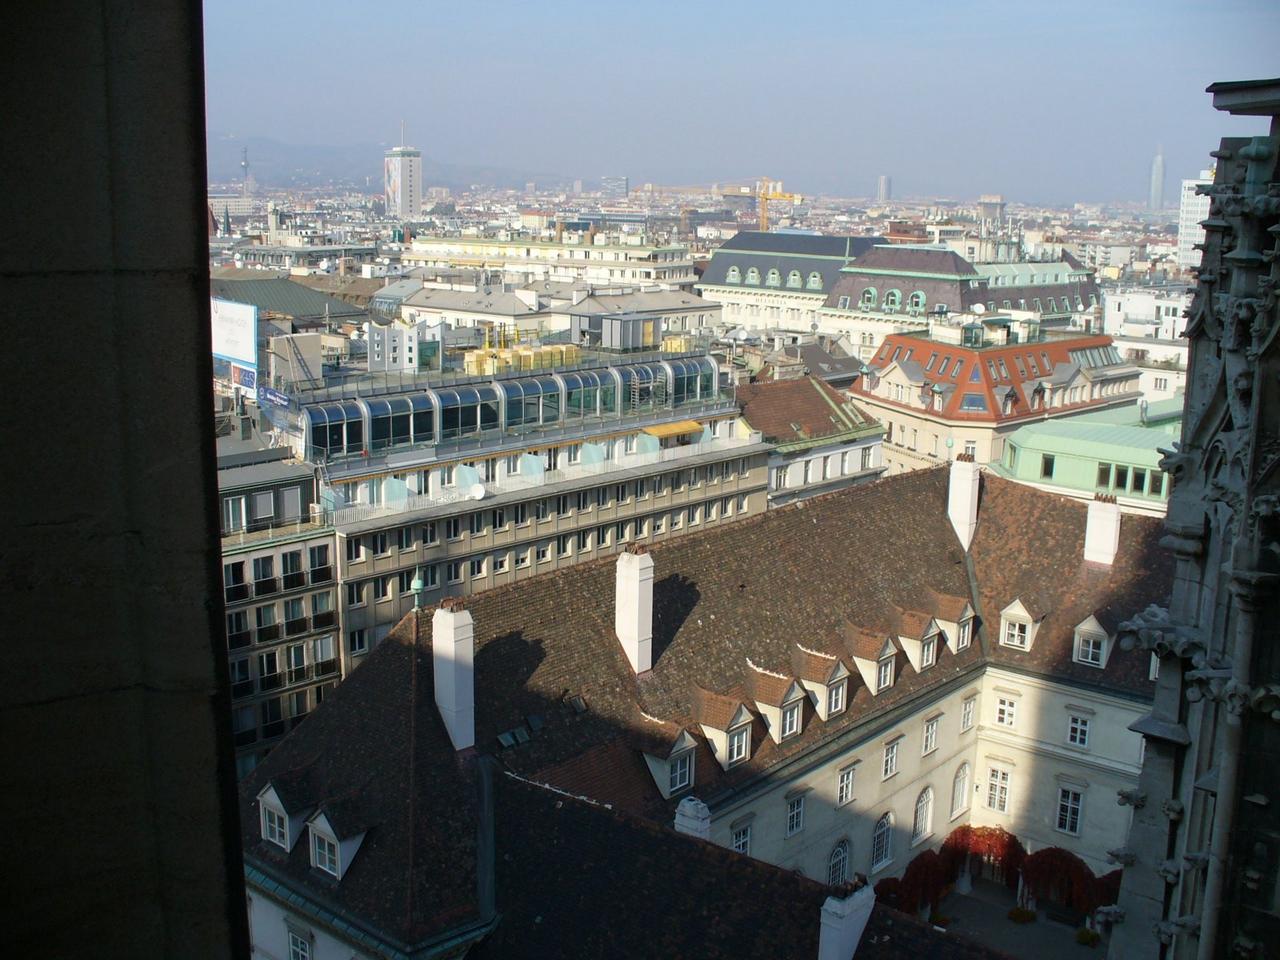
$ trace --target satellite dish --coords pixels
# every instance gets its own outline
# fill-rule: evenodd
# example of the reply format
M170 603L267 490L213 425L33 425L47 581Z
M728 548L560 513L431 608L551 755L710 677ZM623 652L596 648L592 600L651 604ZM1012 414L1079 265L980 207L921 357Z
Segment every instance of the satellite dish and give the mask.
M469 487L467 495L469 499L476 500L483 500L487 492L483 483L476 483Z
M974 303L971 308L973 313L980 316L985 313L986 309L985 305L980 303Z

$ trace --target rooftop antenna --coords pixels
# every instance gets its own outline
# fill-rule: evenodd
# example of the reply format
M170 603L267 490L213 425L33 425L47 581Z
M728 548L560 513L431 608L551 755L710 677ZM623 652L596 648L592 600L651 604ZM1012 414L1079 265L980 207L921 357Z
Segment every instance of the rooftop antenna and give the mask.
M404 148L405 142L405 122L402 118L400 125L401 127L400 146Z
M242 148L242 158L240 163L242 170L242 194L247 197L248 195L248 174L249 164L247 156L247 145Z

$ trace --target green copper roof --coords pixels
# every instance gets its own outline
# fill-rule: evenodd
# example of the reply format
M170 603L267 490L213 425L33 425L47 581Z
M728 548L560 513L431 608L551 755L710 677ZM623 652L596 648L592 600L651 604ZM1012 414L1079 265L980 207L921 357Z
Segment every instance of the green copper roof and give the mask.
M1008 442L1014 444L1019 450L1058 454L1156 467L1161 456L1157 447L1167 446L1172 438L1166 431L1160 429L1106 424L1081 418L1051 420L1022 427L1010 435Z

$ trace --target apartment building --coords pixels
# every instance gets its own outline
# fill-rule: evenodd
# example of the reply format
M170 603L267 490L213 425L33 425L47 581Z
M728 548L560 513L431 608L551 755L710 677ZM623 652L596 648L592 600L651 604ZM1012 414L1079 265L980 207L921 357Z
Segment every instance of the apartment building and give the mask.
M818 314L844 265L879 242L882 238L823 236L741 231L715 250L696 288L703 298L722 304L722 320L727 324L756 329L775 327L809 331L818 320Z
M579 237L558 241L516 237L503 239L483 237L416 237L400 257L404 266L468 267L501 271L506 279L522 284L538 281L583 281L601 287L623 283L653 285L665 290L691 291L696 280L688 249L684 246L621 242L624 238L605 235L585 234Z
M1131 810L1115 802L1136 785L1143 739L1129 727L1150 708L1153 687L1149 654L1120 647L1115 612L1160 600L1168 590L1170 563L1156 548L1161 526L1154 518L1121 515L1113 502L1082 504L988 475L963 456L949 466L892 477L771 511L753 521L624 552L614 562L592 563L430 609L413 609L320 715L333 735L406 695L415 657L419 689L435 689L437 709L418 721L450 741L435 768L452 771L447 748L499 761L508 774L655 824L709 839L727 851L776 865L834 889L899 876L963 827L995 827L1031 856L1050 850L1095 877L1115 871L1108 853L1123 841ZM256 896L305 905L309 861L358 891L360 857L376 857L377 807L351 819L308 785L333 779L334 763L308 754L306 727L245 786L245 844ZM309 827L320 837L318 854L294 853L287 870L269 855ZM423 823L462 809L446 795L422 792ZM973 873L1014 882L996 860L966 857L958 882ZM368 749L403 756L402 736ZM1035 894L1051 901L1071 894L1051 889ZM403 810L403 794L386 798Z
M880 450L884 427L849 400L849 395L810 375L797 379L745 384L738 388L737 400L746 429L759 433L774 448L768 460L770 507L876 479L884 472Z
M295 454L319 471L321 503L334 534L343 675L368 654L412 606L414 577L421 576L430 601L481 591L614 553L632 543L654 543L763 512L767 507L769 444L740 423L732 391L721 388L715 360L703 353L640 353L587 349L573 363L541 370L481 376L407 375L389 381L371 374L344 379L340 385L296 391L289 435Z
M1120 356L1109 337L1074 333L1043 333L1035 323L1017 322L997 314L959 316L946 324L933 324L927 332L891 335L885 339L849 392L885 425L884 460L891 473L927 467L963 453L984 464L1001 460L1007 435L1027 423L1135 404L1139 398L1139 370Z
M299 724L333 687L340 675L334 531L316 509L314 469L294 461L288 448L265 449L247 429L244 434L220 439L217 477L222 516L222 553L227 650L231 688L233 733L238 775L244 776L279 738Z

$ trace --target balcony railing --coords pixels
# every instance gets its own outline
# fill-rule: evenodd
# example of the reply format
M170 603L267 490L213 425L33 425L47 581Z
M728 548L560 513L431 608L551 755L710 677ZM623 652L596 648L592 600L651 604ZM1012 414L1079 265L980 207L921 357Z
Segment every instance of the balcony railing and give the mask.
M263 739L269 739L281 736L285 731L285 723L282 718L281 720L273 721L263 724L261 730Z
M229 603L244 600L250 598L250 585L247 583L238 583L225 586L225 600Z
M318 678L337 673L338 659L330 659L328 660L318 661L314 666L315 676Z
M312 624L314 629L319 629L325 627L332 626L335 621L335 611L329 610L315 613L312 618Z
M278 672L276 673L261 675L258 679L258 689L263 692L278 689L283 685L283 674Z
M307 617L285 620L285 632L287 636L291 636L306 632L309 628L309 621Z
M250 632L246 631L232 632L227 634L227 642L228 648L233 650L249 646L252 638Z
M279 588L279 584L276 578L267 578L254 581L254 596L259 597L268 596L278 592Z
M311 569L311 583L315 585L332 582L333 580L333 570L332 566L323 566L321 567L315 567Z
M256 642L263 643L273 641L280 637L280 624L272 624L270 625L258 627L256 633Z
M301 571L283 574L283 588L287 590L306 586L306 573Z
M232 683L231 694L233 700L241 699L250 696L254 693L254 682L250 680Z
M607 482L610 477L623 471L659 464L677 464L700 455L731 452L761 442L760 434L745 438L725 438L666 448L650 453L626 454L621 460L589 464L580 463L545 472L539 477L508 475L498 480L484 483L486 497L526 490L534 498L543 489L554 484L594 478ZM469 489L450 487L435 495L413 495L393 504L371 505L361 504L339 508L331 512L332 524L339 525L424 510L471 499ZM483 501L477 501L477 509L483 509Z

